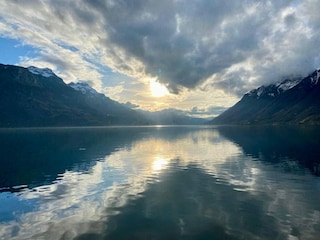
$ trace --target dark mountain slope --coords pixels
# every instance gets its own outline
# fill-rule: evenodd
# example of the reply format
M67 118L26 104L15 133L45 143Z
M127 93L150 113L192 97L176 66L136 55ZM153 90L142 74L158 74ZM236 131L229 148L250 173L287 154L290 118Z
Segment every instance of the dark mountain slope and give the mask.
M67 84L82 95L82 99L89 108L97 112L102 115L110 121L110 124L121 125L142 125L151 123L145 116L137 111L128 108L122 104L111 99L103 94L99 93L94 89L90 87L87 83L79 82L81 83L73 83Z
M211 121L212 124L263 124L286 123L299 124L297 123L320 124L320 70L317 70L307 77L302 79L296 79L286 80L280 83L267 86L262 86L245 94L239 102Z
M66 84L49 69L41 69L33 67L27 68L9 65L4 65L0 64L0 113L1 111L0 124L1 127L16 127L45 126L71 126L94 125L144 124L148 122L143 116L106 97L102 94L96 93L95 95L83 93L74 89Z
M172 109L156 112L149 112L131 109L120 103L113 100L98 92L87 84L83 82L66 84L49 69L41 69L34 67L25 68L16 66L0 64L0 127L30 127L53 126L85 126L120 125L181 124L203 124L205 120L190 117L182 111Z

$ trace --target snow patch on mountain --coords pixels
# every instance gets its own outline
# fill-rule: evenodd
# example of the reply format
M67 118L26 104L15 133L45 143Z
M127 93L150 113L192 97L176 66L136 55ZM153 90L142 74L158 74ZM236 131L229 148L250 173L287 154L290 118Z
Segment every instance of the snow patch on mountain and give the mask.
M276 87L282 91L283 92L288 90L294 87L300 83L301 81L301 79L296 79L294 80L286 80L281 82L277 84L276 83Z
M265 87L263 86L259 88L258 87L257 96L260 97L261 96L265 89Z
M299 84L302 80L303 79L289 79L285 80L276 84L271 84L267 86L262 86L258 88L252 90L246 93L245 95L252 97L256 97L258 99L264 96L268 96L273 98L278 96L288 90L291 89Z
M33 66L29 66L31 67L28 67L28 71L34 74L41 75L41 76L46 77L46 78L55 76L55 75L51 69L47 68L38 68Z
M312 83L316 85L318 84L320 76L320 70L316 70L316 72L312 75L311 80Z
M78 82L76 83L72 82L68 84L68 85L77 91L79 91L83 94L90 94L95 95L99 94L96 90L91 87L88 83L82 82Z
M257 90L259 89L255 89L251 90L245 93L246 96L251 96L249 97L256 96Z
M262 95L263 95L266 89L266 87L264 86L262 86L256 89L254 89L246 93L246 95L250 96L251 97L255 96L256 97L259 99L261 96Z

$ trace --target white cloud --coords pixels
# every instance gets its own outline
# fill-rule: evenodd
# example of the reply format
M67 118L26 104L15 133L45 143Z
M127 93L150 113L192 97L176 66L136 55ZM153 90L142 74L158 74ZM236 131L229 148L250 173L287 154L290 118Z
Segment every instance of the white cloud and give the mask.
M118 86L110 87L105 87L104 89L104 93L106 93L106 95L111 97L112 99L121 100L118 96L119 96L119 94L123 92L124 88L122 84L124 83L122 82L121 84L120 82Z

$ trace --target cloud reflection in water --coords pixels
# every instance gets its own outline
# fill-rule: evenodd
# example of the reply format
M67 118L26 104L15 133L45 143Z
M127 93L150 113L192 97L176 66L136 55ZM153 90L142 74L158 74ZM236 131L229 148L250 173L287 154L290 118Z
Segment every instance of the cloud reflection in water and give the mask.
M165 237L191 239L216 237L216 239L253 239L258 236L262 239L276 238L281 239L308 238L316 235L319 224L320 209L311 207L316 206L315 201L320 199L318 194L314 200L304 198L307 195L311 196L316 186L312 175L283 174L271 165L267 165L243 153L241 147L222 136L218 129L199 129L177 134L173 131L164 128L154 131L139 129L146 132L139 138L109 154L99 161L87 172L67 171L57 178L53 183L44 185L19 193L21 203L33 201L36 207L17 216L17 221L12 220L0 223L0 236L4 238L23 239L27 238L64 239L78 238L83 239L149 238L161 239Z

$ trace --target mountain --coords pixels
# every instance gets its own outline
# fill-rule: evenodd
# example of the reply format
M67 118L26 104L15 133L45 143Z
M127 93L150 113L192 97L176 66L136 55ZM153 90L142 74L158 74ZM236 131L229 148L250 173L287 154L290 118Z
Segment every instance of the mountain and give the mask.
M266 86L262 86L245 94L240 101L217 117L210 122L212 124L276 124L280 123L303 124L320 124L320 70L316 70L311 74L304 78L287 79L279 83Z
M49 69L42 69L34 67L25 68L17 66L0 64L0 113L0 127L20 127L43 126L67 126L102 125L126 125L149 124L148 120L141 114L97 92L88 85L84 83L77 83L65 84L63 80L57 76Z
M30 67L26 68L17 66L0 64L0 127L24 127L57 126L95 126L118 125L143 125L160 124L164 125L173 124L197 124L204 123L205 120L197 118L188 117L186 113L182 111L172 109L155 112L150 112L130 109L127 104L121 104L98 92L86 83L82 82L67 84L51 70L47 68Z
M109 120L109 125L144 125L152 123L142 114L125 106L125 105L113 100L101 93L99 93L88 84L83 82L74 83L72 82L67 85L69 86L78 92L82 93L82 97L85 104L99 113Z
M201 118L196 118L188 116L187 117L187 113L181 110L173 109L164 109L166 110L156 111L157 112L140 111L142 114L154 124L161 125L194 125L203 124L207 122L208 120Z

